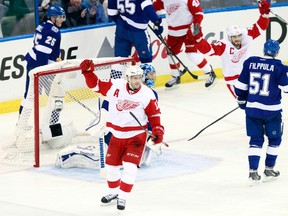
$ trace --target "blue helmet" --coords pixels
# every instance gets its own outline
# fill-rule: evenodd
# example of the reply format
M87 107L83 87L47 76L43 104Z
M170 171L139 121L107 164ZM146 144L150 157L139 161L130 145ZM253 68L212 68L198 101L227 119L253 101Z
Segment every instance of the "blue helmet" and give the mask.
M66 17L64 9L61 6L57 5L52 5L48 8L47 15L50 20L50 18L52 15L55 19L58 16L62 16L64 18Z
M140 67L143 71L143 74L145 79L144 81L147 86L151 88L153 88L155 85L155 79L150 79L147 77L148 73L155 73L155 69L151 64L143 63L145 64L141 64Z
M280 49L280 47L278 42L279 41L270 39L266 41L264 45L264 54L270 56L274 57L275 56L277 55Z

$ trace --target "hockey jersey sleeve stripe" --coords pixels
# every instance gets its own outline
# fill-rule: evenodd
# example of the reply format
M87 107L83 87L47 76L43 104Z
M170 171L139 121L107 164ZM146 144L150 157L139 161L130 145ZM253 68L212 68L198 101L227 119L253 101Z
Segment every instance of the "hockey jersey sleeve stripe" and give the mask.
M248 100L246 107L249 108L257 108L262 110L273 111L278 111L282 109L281 104L270 105L262 104L264 103L254 102L249 102Z
M35 48L36 50L43 53L50 54L52 51L52 49L48 47L41 45L36 45Z
M188 25L174 26L176 27L170 26L168 26L168 29L171 30L178 30L187 29L187 31L189 27L190 29L190 24L186 24Z
M122 15L120 15L122 19L128 23L130 25L138 29L142 29L143 30L147 29L148 24L147 23L143 24L145 23L137 23L130 19Z
M202 21L204 17L204 14L201 6L199 1L189 0L187 2L187 4L188 8L191 13L193 16L193 23L197 23L201 24Z
M230 81L237 80L238 79L240 75L236 74L238 75L230 76L226 76L224 77L225 81Z
M238 80L235 85L235 88L245 91L249 90L248 89L248 85L243 83Z
M262 32L263 34L264 30L266 30L269 24L269 18L265 18L262 16L260 16L257 22L253 24L253 27L251 28L247 28L248 34L250 36L254 39L258 37Z
M152 5L150 0L146 0L142 2L141 5L142 10L146 9L144 8L151 5Z
M30 56L30 57L34 59L36 61L37 58L35 53L33 49L32 49L28 52Z
M144 129L140 126L126 126L122 127L117 125L112 124L111 122L107 122L106 125L108 127L112 128L117 131L125 132L134 131L142 130ZM148 127L147 123L144 127L146 130Z
M286 93L288 93L288 86L279 86L281 89L282 90Z
M256 22L258 26L259 26L262 31L263 29L263 31L267 29L269 25L269 18L265 17L264 18L261 14L260 16L257 22Z
M118 10L112 9L107 9L107 12L109 16L114 16L118 14Z

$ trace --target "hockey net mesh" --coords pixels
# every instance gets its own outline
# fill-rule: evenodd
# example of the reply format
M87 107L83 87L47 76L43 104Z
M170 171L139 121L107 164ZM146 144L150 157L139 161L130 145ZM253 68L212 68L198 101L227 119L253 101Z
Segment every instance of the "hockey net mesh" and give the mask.
M94 143L96 139L84 130L97 121L99 108L98 104L100 95L88 88L85 82L84 76L81 73L79 66L83 59L78 60L66 60L37 68L29 72L30 82L28 93L26 99L22 101L23 109L18 121L15 132L15 142L11 145L5 147L1 150L0 161L10 163L33 165L38 167L40 160L39 158L41 154L41 164L49 164L55 162L57 152L69 145L83 142ZM97 58L92 59L95 65L95 72L100 79L113 78L123 78L125 75L118 72L119 66L122 71L126 66L132 62L132 58ZM48 136L57 135L57 139ZM64 135L58 137L58 132ZM59 137L64 139L59 141Z

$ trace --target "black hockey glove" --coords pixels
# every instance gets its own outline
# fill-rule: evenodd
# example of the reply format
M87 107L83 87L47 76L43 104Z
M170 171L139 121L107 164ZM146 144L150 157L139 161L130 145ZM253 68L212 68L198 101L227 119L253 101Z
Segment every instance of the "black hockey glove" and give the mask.
M238 96L237 101L238 105L240 108L241 109L245 110L247 102L246 99L239 97Z
M155 34L157 35L161 35L162 34L164 29L162 25L162 20L160 17L154 24L153 29Z

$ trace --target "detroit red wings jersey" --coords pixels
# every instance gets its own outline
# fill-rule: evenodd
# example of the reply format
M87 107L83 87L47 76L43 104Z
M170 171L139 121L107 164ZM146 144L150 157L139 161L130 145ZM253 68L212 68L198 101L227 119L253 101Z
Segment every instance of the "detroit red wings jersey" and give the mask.
M172 36L182 36L187 34L187 32L191 25L193 21L197 21L200 25L203 19L203 11L200 5L200 1L198 0L156 0L153 4L154 7L156 11L160 10L165 9L166 14L166 18L168 26L168 34Z
M129 91L127 82L122 79L112 79L106 82L102 80L98 80L98 84L93 90L97 91L105 96L106 95L109 102L109 109L106 126L109 131L111 131L114 136L118 138L127 138L132 137L138 134L143 133L143 130L129 112L132 112L138 119L143 126L147 129L148 118L154 116L160 116L160 111L155 95L151 89L144 85L141 85L141 88L132 93Z
M228 39L223 39L216 42L210 45L206 40L202 39L200 42L196 44L198 50L202 53L207 54L213 56L213 55L220 56L222 61L222 70L224 78L227 84L234 85L238 78L242 70L244 61L251 56L252 44L253 40L259 36L266 30L269 24L269 19L262 16L260 16L257 22L251 27L246 28L242 29L242 35L241 48L237 49Z
M220 54L222 61L222 70L224 78L227 84L235 85L234 84L234 82L236 82L238 78L240 73L242 70L244 61L251 56L252 44L253 38L249 36L247 30L243 28L242 37L242 45L240 49L237 49L228 39L224 39L219 41L212 45L214 51L216 55Z

